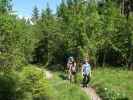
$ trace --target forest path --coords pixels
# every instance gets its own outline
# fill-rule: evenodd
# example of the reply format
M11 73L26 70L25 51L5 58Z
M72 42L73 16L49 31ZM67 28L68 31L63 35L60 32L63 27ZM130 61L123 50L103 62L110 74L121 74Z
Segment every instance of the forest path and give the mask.
M48 79L52 79L53 77L53 76L52 72L51 72L47 70L46 71L46 78Z
M87 88L82 88L81 86L81 90L83 90L90 98L91 96L91 100L102 100L96 93L95 89L94 89L90 86ZM53 77L53 73L47 70L46 73L46 78L48 79L52 79Z
M95 89L90 86L87 88L80 88L85 92L86 92L87 95L91 97L91 100L102 100L97 94L95 90Z

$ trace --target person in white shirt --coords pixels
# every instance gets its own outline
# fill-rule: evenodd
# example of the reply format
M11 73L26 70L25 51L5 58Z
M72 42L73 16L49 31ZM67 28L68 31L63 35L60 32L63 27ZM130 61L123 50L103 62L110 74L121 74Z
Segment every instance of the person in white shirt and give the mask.
M73 57L69 57L67 65L68 71L69 72L68 74L68 78L72 83L72 81L76 82L76 63Z
M82 74L83 78L82 83L83 81L83 87L87 87L88 84L90 80L91 72L91 67L88 60L86 59L84 64L82 66Z

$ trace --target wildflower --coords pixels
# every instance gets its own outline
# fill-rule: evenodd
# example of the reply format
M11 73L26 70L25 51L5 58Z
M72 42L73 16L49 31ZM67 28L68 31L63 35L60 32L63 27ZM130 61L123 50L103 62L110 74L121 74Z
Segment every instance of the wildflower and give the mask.
M105 92L107 89L108 88L104 88Z

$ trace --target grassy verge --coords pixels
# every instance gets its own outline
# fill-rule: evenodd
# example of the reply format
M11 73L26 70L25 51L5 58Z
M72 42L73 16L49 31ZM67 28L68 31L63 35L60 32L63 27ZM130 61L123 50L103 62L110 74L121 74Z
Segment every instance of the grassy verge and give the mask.
M47 79L46 73L44 69L41 69L36 66L31 65L27 65L20 70L19 71L13 70L10 72L6 73L0 72L0 100L89 100L89 97L81 90L79 86L71 83L70 85L69 81L65 80L65 76L64 73L58 72L53 72L53 78L50 80Z
M94 71L93 71L91 83L96 89L99 95L105 100L132 100L133 96L133 72L131 71L120 69L102 68L100 68L98 69Z
M80 88L80 87L74 84L70 84L67 80L63 80L63 77L60 75L65 75L62 73L54 73L54 77L53 78L50 82L50 86L53 88L53 92L52 93L55 98L53 99L56 100L90 100L88 96L87 97L86 93L83 92Z

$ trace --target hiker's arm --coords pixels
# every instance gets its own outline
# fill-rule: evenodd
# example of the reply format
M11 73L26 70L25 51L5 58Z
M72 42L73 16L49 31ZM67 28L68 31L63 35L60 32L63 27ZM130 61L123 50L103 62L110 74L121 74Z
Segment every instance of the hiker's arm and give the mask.
M69 68L69 62L67 62L67 68Z
M83 64L81 69L82 77L83 75Z
M76 67L76 62L74 62L74 67Z
M90 67L90 78L92 74L91 69L91 65Z

